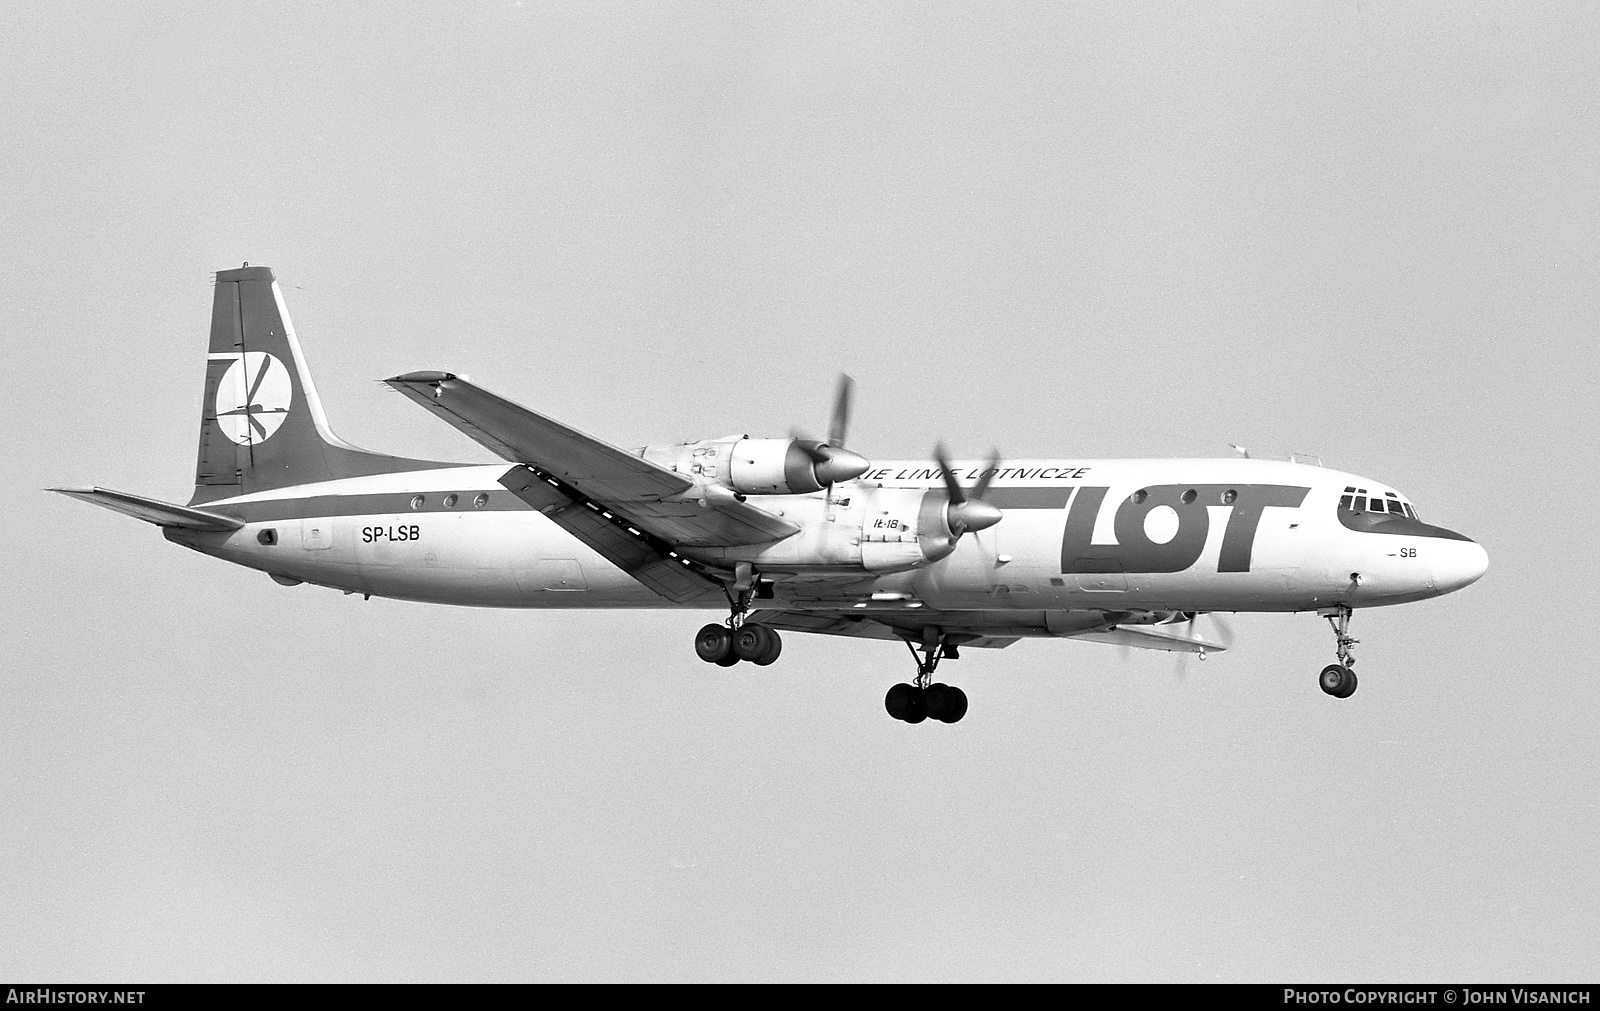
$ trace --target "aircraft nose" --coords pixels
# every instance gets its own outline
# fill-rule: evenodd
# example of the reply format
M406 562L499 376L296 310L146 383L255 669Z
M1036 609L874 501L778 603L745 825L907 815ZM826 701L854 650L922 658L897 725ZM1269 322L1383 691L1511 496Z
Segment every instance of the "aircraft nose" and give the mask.
M1488 558L1486 550L1476 542L1468 540L1447 542L1437 545L1433 551L1430 567L1437 590L1441 593L1452 592L1471 584L1484 575L1488 566Z

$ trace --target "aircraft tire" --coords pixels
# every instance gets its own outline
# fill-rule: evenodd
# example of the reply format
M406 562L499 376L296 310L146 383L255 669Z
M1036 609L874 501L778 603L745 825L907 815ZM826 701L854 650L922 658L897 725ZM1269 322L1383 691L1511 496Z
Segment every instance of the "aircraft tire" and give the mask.
M725 626L716 624L707 624L700 629L695 638L695 647L697 655L705 662L728 666L722 662L734 653L733 633Z
M890 688L886 694L884 702L888 715L897 720L906 721L907 716L913 708L913 701L917 691L912 685L905 683L899 683Z
M782 641L781 636L777 631L770 628L765 628L770 642L769 648L753 662L759 666L768 666L775 662L781 654L782 648Z
M958 722L966 715L968 708L968 699L965 692L958 687L952 686L948 689L954 700L947 712L942 718L945 723L952 724Z
M1334 663L1324 668L1319 677L1319 685L1324 692L1336 698L1344 699L1353 695L1357 688L1358 682L1353 670Z
M955 722L951 718L958 706L958 689L943 683L934 683L927 688L924 695L926 710L929 718L942 722Z
M714 661L718 666L725 667L732 667L741 662L737 654L730 650L729 654L720 660Z
M1346 669L1337 663L1324 668L1319 676L1319 687L1330 696L1339 697L1344 684Z
M740 660L757 663L771 650L774 633L762 624L746 622L733 633L733 650Z

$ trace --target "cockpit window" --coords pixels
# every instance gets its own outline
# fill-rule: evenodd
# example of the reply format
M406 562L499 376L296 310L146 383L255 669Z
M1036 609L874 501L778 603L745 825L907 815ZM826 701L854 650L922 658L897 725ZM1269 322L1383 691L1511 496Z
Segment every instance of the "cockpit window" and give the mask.
M1419 519L1413 506L1399 496L1397 492L1387 491L1370 492L1365 488L1347 486L1338 501L1338 510L1401 516Z

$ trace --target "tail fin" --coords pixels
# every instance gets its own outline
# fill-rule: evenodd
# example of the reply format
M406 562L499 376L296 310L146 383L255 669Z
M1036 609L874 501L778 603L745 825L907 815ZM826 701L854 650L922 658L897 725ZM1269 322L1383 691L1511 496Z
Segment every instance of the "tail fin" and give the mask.
M231 496L332 479L433 468L451 465L371 453L342 442L330 429L274 275L268 266L246 266L217 272L216 279L193 505Z

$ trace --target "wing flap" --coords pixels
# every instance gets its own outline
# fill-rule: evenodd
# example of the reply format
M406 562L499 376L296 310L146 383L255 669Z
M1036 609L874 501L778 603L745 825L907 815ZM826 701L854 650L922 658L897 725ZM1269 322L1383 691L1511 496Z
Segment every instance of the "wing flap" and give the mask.
M510 469L500 483L577 539L659 595L674 603L715 605L725 600L718 585L672 556L650 537L633 534L581 499L568 494L523 467Z
M243 521L235 517L165 502L97 486L89 489L54 488L46 489L160 526L212 532L225 532L239 529L245 525Z

